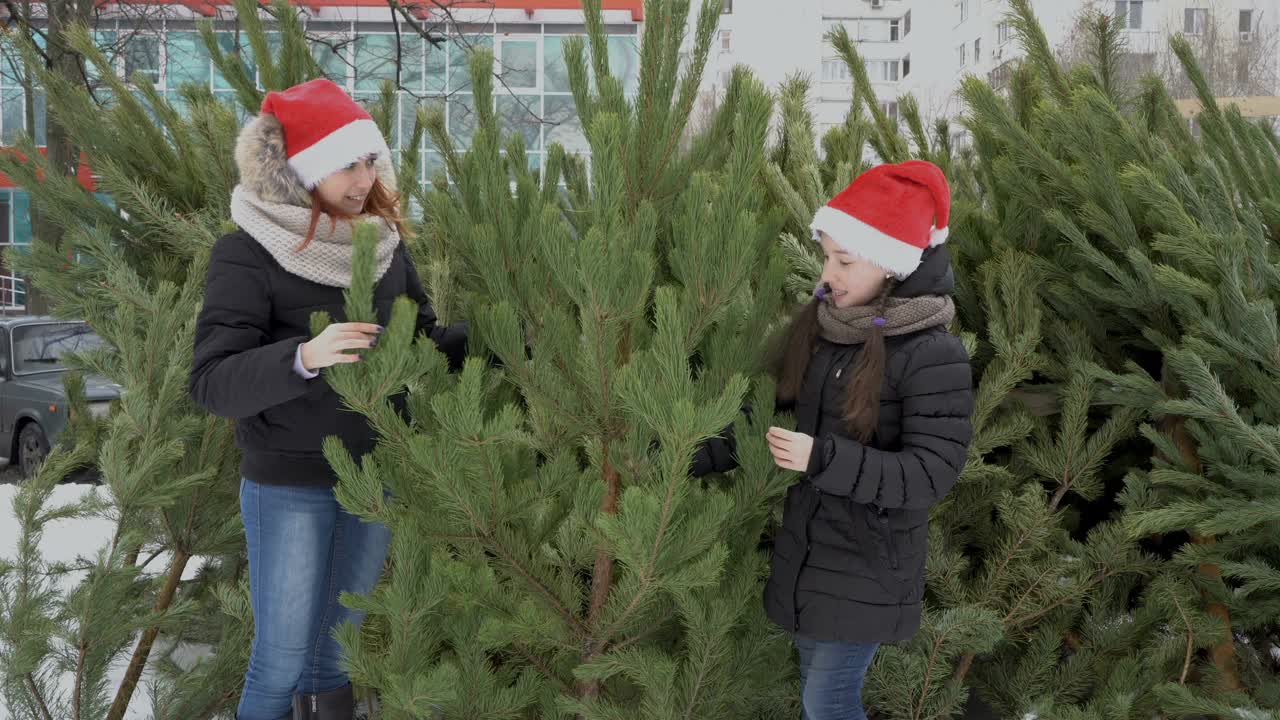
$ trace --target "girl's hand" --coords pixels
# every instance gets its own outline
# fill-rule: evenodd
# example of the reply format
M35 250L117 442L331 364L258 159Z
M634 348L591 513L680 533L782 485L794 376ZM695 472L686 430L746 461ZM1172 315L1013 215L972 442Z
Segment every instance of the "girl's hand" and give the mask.
M793 432L777 427L772 427L768 430L767 437L771 452L777 465L782 468L802 472L807 470L814 443L813 437L803 433Z
M379 325L360 323L335 323L328 325L321 334L301 346L301 358L304 368L311 372L338 364L359 362L362 356L345 351L372 348L377 342L377 335L383 331Z

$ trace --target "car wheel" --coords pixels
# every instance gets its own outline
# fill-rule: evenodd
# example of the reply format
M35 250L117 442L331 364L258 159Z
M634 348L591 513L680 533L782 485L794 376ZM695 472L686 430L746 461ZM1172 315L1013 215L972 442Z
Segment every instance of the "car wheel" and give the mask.
M31 422L24 427L19 436L18 449L18 462L23 479L31 478L38 470L49 453L49 445L44 432L38 424Z

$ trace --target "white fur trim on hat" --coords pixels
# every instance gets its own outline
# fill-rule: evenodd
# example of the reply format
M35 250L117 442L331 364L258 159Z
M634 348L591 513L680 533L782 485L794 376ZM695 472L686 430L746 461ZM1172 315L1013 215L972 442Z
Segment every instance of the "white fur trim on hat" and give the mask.
M289 165L308 189L313 189L328 176L362 158L374 155L381 156L390 154L386 142L374 121L370 119L359 119L336 130L289 159Z
M931 228L930 235L930 240L929 247L935 247L944 244L949 236L949 226L940 229L935 226Z
M810 227L815 241L820 241L819 231L824 232L840 247L850 253L870 261L901 279L906 277L916 270L920 263L923 251L877 229L843 212L828 206L819 208Z

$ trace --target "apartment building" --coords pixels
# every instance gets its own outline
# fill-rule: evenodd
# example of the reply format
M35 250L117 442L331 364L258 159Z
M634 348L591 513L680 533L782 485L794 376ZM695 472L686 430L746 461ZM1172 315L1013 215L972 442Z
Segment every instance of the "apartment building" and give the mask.
M832 47L821 38L836 25L845 25L866 60L877 100L891 116L898 116L898 98L909 93L916 98L926 119L957 118L964 108L957 92L965 75L981 76L997 87L1005 87L1014 65L1024 54L1007 19L1008 0L800 0L783 4L759 0L725 0L721 30L704 90L713 94L722 88L733 65L746 64L772 88L794 73L804 73L812 79L815 118L821 130L842 122L852 95L852 80ZM1175 75L1168 37L1181 32L1219 61L1212 80L1224 95L1262 93L1280 73L1280 48L1275 40L1280 23L1280 0L1033 0L1033 7L1053 48L1071 53L1077 19L1089 8L1121 18L1131 72L1162 71ZM954 124L957 139L963 139L963 129Z
M1109 2L1082 0L1037 0L1032 4L1052 47L1066 55L1080 52L1076 21L1089 8L1110 14L1123 24L1127 71L1135 75L1154 71L1170 79L1175 96L1190 94L1190 88L1178 80L1181 72L1169 46L1169 37L1183 33L1201 53L1215 58L1211 81L1221 95L1276 94L1273 84L1280 73L1280 59L1275 42L1280 14L1280 0L1120 0ZM1006 19L1008 0L917 0L917 4L946 7L946 20L922 26L917 41L941 50L916 63L916 72L901 88L917 97L926 116L956 118L964 110L957 92L962 78L970 74L987 79L994 88L1005 88L1015 63L1025 55Z
M844 26L867 62L868 73L877 97L888 112L896 117L898 100L907 77L914 71L909 43L918 25L914 22L920 11L913 8L913 0L802 0L786 3L766 2L762 0L724 0L724 13L703 86L706 93L722 92L734 64L746 64L768 87L775 88L797 72L811 78L814 118L821 130L843 122L852 97L852 80L834 48L823 38L838 26Z

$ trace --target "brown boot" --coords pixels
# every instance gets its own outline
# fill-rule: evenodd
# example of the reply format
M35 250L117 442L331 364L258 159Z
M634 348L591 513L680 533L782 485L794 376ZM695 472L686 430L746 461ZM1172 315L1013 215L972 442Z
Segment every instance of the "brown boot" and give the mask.
M292 720L352 720L354 713L354 695L352 686L348 684L335 690L323 693L312 693L295 696L294 700Z

